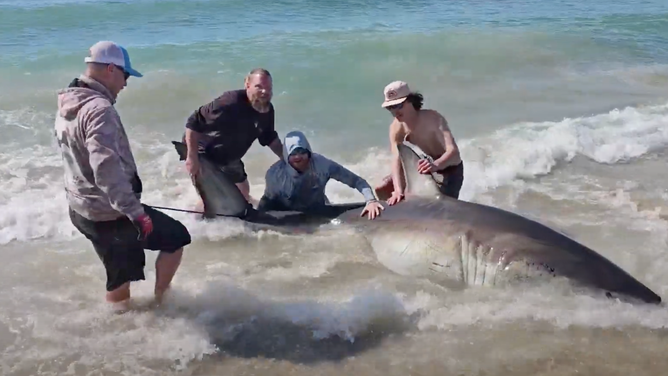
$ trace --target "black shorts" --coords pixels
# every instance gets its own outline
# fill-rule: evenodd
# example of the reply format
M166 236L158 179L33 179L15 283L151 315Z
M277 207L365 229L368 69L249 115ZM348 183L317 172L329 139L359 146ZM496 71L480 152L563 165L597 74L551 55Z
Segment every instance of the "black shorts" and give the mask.
M464 172L463 161L461 163L455 166L451 166L437 172L443 176L443 183L439 185L439 191L444 194L450 197L457 199L459 195L461 188L463 184L464 176Z
M142 242L137 239L138 231L129 219L125 217L110 221L95 222L87 219L75 212L70 208L69 213L72 223L85 237L91 241L106 270L106 291L113 291L125 283L145 279L144 271L145 261L144 249L171 253L191 243L191 237L188 231L182 223L150 207L143 205L146 213L151 219L153 223L153 232Z
M245 171L245 166L241 160L236 160L223 165L216 164L220 170L231 182L236 184L241 183L247 180L247 175Z
M218 153L217 150L221 150L215 145L206 145L206 143L201 140L198 144L198 150L200 158L205 158L212 163L217 166L220 170L231 182L236 184L241 183L247 180L247 175L245 171L245 166L241 160L236 160L228 161L227 157L224 153ZM186 142L184 133L181 141L185 144Z
M206 158L210 162L216 166L231 182L236 184L244 182L247 178L247 175L245 171L245 166L241 160L236 160L224 162L222 163L214 158L205 153L199 153L200 158Z

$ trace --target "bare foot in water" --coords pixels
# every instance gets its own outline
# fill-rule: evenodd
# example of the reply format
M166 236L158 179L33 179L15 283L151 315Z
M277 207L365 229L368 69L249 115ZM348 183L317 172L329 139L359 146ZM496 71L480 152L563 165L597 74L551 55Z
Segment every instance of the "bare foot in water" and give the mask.
M128 312L131 308L131 303L130 299L128 299L118 302L108 302L109 306L111 310L114 314L122 314Z
M155 292L154 299L152 303L152 305L159 306L161 306L165 298L165 295L169 295L169 293L171 290L170 286L167 289L161 292L157 291Z

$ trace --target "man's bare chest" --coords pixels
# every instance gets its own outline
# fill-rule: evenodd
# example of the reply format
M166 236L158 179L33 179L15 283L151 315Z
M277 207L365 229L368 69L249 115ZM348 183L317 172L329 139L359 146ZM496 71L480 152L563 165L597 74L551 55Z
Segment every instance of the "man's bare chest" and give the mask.
M409 142L419 147L426 153L433 156L442 154L444 151L444 147L439 137L438 133L431 129L417 129L405 132L404 140Z

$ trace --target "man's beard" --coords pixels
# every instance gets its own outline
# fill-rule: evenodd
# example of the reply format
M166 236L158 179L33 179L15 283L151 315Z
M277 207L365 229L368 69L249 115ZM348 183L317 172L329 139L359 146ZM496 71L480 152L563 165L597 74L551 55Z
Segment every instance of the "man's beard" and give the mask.
M253 108L260 112L268 112L270 108L270 101L268 100L263 100L259 98L254 98L251 103L252 103Z

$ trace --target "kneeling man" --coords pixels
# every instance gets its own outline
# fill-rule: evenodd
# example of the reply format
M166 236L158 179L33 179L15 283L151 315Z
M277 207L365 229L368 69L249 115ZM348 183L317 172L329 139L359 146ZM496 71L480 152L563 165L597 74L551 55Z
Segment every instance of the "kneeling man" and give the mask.
M371 187L364 179L337 163L317 153L313 153L308 141L303 133L298 131L293 131L287 134L283 142L283 160L277 162L270 167L265 176L266 188L258 206L259 211L281 210L288 211L317 212L329 203L325 193L326 184L331 178L358 190L364 196L366 203L361 215L367 214L369 219L375 219L383 208L374 195Z

